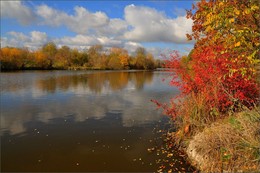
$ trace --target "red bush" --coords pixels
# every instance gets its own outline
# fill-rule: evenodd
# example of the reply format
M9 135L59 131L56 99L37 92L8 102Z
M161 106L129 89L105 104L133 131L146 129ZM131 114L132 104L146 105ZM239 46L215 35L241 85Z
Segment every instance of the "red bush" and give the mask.
M191 92L203 94L206 99L206 101L210 108L218 108L220 112L224 112L232 108L233 109L237 108L239 102L240 103L249 108L253 106L258 100L259 94L258 85L255 78L247 78L247 75L243 76L238 70L242 68L247 68L247 64L239 64L231 59L228 53L219 53L224 50L219 46L214 47L204 47L200 49L196 49L195 48L190 58L192 59L186 64L184 66L181 61L181 58L177 51L175 51L171 54L170 59L166 60L165 67L171 69L173 72L173 77L170 83L171 85L176 86L180 89L181 93L180 97L184 97L190 94ZM230 70L231 68L234 74L230 74ZM186 66L191 66L190 71Z

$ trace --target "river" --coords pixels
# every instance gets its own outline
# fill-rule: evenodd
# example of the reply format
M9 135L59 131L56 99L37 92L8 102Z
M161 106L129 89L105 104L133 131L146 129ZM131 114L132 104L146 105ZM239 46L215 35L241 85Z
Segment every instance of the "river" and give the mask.
M76 172L80 171L89 172L97 171L116 172L154 172L158 170L160 165L160 160L165 160L164 156L155 149L152 153L150 148L159 148L161 137L157 132L166 127L168 121L150 100L154 99L162 102L168 102L170 98L178 94L178 89L168 85L169 73L162 71L132 71L36 71L6 72L0 74L1 96L1 171L24 172L28 171L33 172ZM172 168L173 171L188 171L192 170L181 156L175 155L170 160L177 160Z

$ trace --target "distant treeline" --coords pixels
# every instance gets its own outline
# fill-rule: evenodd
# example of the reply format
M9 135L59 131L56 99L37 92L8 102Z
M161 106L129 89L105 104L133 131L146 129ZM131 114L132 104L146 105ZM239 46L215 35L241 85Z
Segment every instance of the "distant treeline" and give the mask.
M57 46L51 42L46 44L39 49L35 51L29 51L28 49L22 48L9 47L1 48L0 55L0 60L1 70L14 70L37 69L89 69L98 70L109 69L113 70L128 69L142 69L146 70L153 69L161 67L161 60L155 60L152 54L147 52L144 48L140 47L136 49L135 54L132 56L128 54L128 51L122 48L114 47L108 50L104 50L103 45L94 45L87 49L83 51L79 51L78 49L72 49L67 46L62 46L61 48L57 48Z

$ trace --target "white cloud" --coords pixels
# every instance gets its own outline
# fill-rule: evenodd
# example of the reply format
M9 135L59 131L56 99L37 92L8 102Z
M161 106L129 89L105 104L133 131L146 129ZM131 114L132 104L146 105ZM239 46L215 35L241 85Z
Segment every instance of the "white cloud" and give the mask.
M125 39L140 42L169 42L182 43L186 43L186 33L191 33L192 24L192 20L188 19L184 16L177 17L176 19L167 18L165 14L154 9L153 8L130 5L125 7L125 19L128 24L133 27L133 29L125 33Z
M138 47L142 47L143 46L139 43L135 42L128 41L130 42L126 42L124 45L124 49L128 50L129 53L132 54L135 52Z
M54 37L51 40L45 32L33 31L27 35L23 33L12 31L8 32L8 36L2 36L1 41L2 47L8 46L21 47L27 47L33 51L49 41L53 41L59 47L63 45L66 45L72 48L84 49L96 44L102 44L105 48L116 47L121 47L127 50L131 54L135 52L136 48L142 47L142 43L152 43L152 44L160 42L169 43L187 43L186 38L186 33L191 33L192 20L188 20L184 15L176 18L167 17L164 13L153 8L141 6L130 5L125 7L123 19L119 18L110 18L103 12L98 11L94 12L90 12L86 8L77 6L73 8L74 10L72 14L60 10L56 8L45 5L34 6L34 9L27 6L20 1L11 2L7 1L3 2L1 0L1 5L4 4L4 7L0 14L4 17L9 17L16 18L21 23L28 23L30 18L35 14L33 19L37 18L36 24L47 26L60 27L65 27L76 34L75 36L64 36L60 38ZM166 51L161 48L151 47L146 49L153 54L155 58L159 57L162 52ZM60 28L54 28L58 33ZM180 13L184 12L180 9L178 9Z
M59 26L63 25L69 28L70 30L75 32L79 34L84 34L88 33L90 29L97 29L103 26L108 24L109 20L105 13L99 11L99 12L92 13L90 12L86 9L78 6L74 7L75 14L74 15L70 15L62 11L54 9L46 5L41 5L36 8L36 13L45 20L42 23L42 24L54 26Z
M92 36L78 35L74 36L76 37L70 37L66 36L62 38L58 39L55 39L55 42L58 44L72 46L85 46L83 45L87 46L91 45L98 44L98 42L96 38Z
M127 25L126 21L123 20L118 18L110 19L108 17L105 13L99 11L94 13L89 12L88 10L82 7L76 6L74 9L75 12L74 15L70 15L62 11L58 10L57 10L46 5L41 5L36 8L36 12L38 16L40 16L43 20L42 25L48 25L57 27L60 26L65 26L72 31L78 34L93 34L101 36L110 36L117 37L124 34L127 30Z
M24 47L24 43L30 41L30 38L26 35L22 33L18 32L11 31L7 33L10 37L2 37L1 40L1 47L7 47L5 46L16 47Z
M20 23L24 25L27 25L33 22L36 18L31 9L23 4L21 1L1 1L1 17L8 18L13 18L17 20Z
M26 47L32 50L38 49L41 46L48 42L49 39L46 33L45 32L33 31L28 35L26 35L20 32L11 31L7 34L11 37L9 38L5 37L2 39L1 40L2 47L10 46L11 47Z
M111 38L103 36L99 37L95 36L81 35L77 35L73 37L68 37L58 38L53 41L57 44L59 45L57 46L66 45L72 47L80 47L80 45L82 49L87 48L93 45L100 44L104 46L105 47L121 47L123 44L124 43L120 40L118 40Z
M36 11L37 15L41 17L44 21L40 24L54 26L66 26L70 30L78 34L83 35L89 34L99 37L110 37L112 40L117 39L123 39L127 41L144 42L164 42L187 43L186 33L191 33L192 19L186 19L185 15L175 18L168 18L164 13L152 8L139 6L130 5L125 7L124 14L125 19L114 18L110 18L103 12L98 11L93 13L82 7L78 6L74 7L74 14L72 15L56 9L50 7L46 5L40 5L42 6L37 6Z
M7 33L12 36L12 37L18 41L25 42L30 40L30 38L24 34L20 32L11 31Z
M5 37L1 38L1 41L2 47L8 46L15 47L27 47L32 50L34 50L40 47L49 41L52 41L60 47L64 45L74 48L84 49L89 47L93 45L100 44L104 46L105 47L123 47L124 43L122 40L119 40L108 37L102 36L99 37L95 36L82 35L80 34L73 37L69 37L67 36L60 38L55 38L51 40L47 35L45 32L33 31L28 35L26 35L20 32L10 31L12 32L8 32L9 38Z
M122 41L114 39L113 39L106 37L101 37L97 38L100 43L101 44L105 46L112 47L121 47L122 45Z
M37 49L48 42L49 40L49 39L46 33L45 32L33 31L31 32L30 33L30 41L24 43L24 46L27 47L32 50L36 50Z
M110 19L108 24L98 29L97 32L98 35L108 36L117 37L122 39L123 34L127 31L128 24L124 20L117 18L113 19Z
M47 41L47 34L45 32L33 31L29 34L31 34L31 42L34 43L46 43Z

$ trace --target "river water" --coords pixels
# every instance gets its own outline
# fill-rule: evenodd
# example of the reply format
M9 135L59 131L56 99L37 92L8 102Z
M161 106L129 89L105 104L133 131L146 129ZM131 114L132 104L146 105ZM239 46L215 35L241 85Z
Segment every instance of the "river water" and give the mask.
M157 148L165 148L157 145L163 145L162 136L156 132L165 130L168 121L150 100L154 99L162 102L168 102L170 98L178 94L178 90L168 85L169 72L159 71L55 71L26 71L24 72L8 72L0 74L1 96L1 171L60 172L77 172L81 171L88 172L98 171L115 172L156 172L162 165L175 160L172 171L188 171L192 170L184 158L176 154L167 159Z

